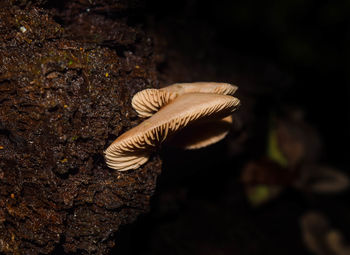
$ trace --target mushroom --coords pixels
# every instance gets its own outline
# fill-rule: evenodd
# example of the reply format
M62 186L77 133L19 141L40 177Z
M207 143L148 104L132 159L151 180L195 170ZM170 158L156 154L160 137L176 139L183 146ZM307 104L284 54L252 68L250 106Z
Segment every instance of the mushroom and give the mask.
M218 142L226 137L232 124L232 116L230 115L224 118L208 120L204 122L194 123L184 128L180 131L173 137L167 141L167 144L171 145L171 146L189 150L202 148Z
M132 100L132 106L137 112L140 117L146 118L152 116L156 112L163 106L168 104L176 98L184 94L193 93L206 93L228 95L233 95L238 88L235 86L227 83L205 82L195 82L193 83L178 83L159 89L146 89L139 92L135 94Z
M206 93L228 95L233 95L239 87L227 83L209 82L195 82L193 83L178 83L159 89L149 89L143 90L135 94L132 100L132 105L140 117L146 118L151 116L162 107L168 104L176 98L182 95L190 93ZM193 125L189 128L185 128L176 138L168 142L168 144L186 149L198 149L217 142L223 139L228 133L232 123L232 116L228 116L220 120L214 120L210 122L206 122L205 125Z
M185 127L194 127L197 125L209 125L217 120L221 121L224 117L228 116L237 109L240 102L237 98L231 96L209 93L192 93L184 94L183 92L181 96L177 96L148 119L147 119L137 126L124 133L113 142L105 151L105 157L107 165L112 168L121 171L138 168L147 161L153 151L168 138L170 138L177 134L182 130L186 131ZM209 138L205 138L204 140L216 139L223 135L215 133ZM193 147L202 147L201 142L196 140Z

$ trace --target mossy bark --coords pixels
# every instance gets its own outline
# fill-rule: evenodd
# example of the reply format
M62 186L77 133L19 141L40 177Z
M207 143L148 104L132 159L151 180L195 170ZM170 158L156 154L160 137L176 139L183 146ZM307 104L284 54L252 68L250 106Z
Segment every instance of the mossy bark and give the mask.
M68 252L106 254L114 244L114 235L121 225L134 221L139 214L147 211L161 167L160 161L156 156L138 170L120 173L108 168L104 162L103 151L118 135L135 125L139 120L130 103L131 97L139 90L157 86L157 79L153 57L152 41L135 25L129 25L127 16L129 5L125 3L77 1L55 9L41 8L42 2L17 5L13 2L3 2L0 11L0 252L7 254L49 254L61 245ZM118 14L110 16L105 14L111 11Z

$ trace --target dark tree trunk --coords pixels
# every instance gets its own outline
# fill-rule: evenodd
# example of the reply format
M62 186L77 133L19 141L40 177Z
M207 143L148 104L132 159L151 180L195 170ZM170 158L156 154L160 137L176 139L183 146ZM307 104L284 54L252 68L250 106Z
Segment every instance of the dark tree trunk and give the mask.
M13 4L9 2L3 2L0 11L0 200L0 252L8 254L48 254L61 244L66 252L105 254L114 246L114 235L121 225L134 221L139 214L147 211L161 168L160 160L156 156L138 170L121 173L107 168L103 156L103 150L122 132L137 124L138 119L130 104L131 96L138 91L158 84L154 65L152 42L141 29L129 24L128 14L135 9L130 4L119 2L96 2L91 6L88 1L70 1L53 9L43 8L40 2L36 4L28 3Z

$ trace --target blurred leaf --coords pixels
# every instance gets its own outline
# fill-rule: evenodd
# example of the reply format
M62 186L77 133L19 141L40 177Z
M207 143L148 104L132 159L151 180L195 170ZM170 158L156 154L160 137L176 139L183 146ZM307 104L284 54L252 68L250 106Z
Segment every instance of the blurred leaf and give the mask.
M260 158L262 159L248 161L244 167L241 176L241 181L246 185L257 185L280 186L289 186L294 183L296 177L295 172L290 171L286 168L284 168L279 164L272 160L268 158Z
M348 188L350 183L349 178L345 174L338 170L331 167L324 166L320 165L306 165L301 168L300 177L296 183L295 182L295 187L309 191L317 193L334 193L343 191Z
M281 187L276 186L260 185L256 185L254 186L247 186L246 189L246 194L249 202L252 206L256 207L261 205L269 201L274 198L280 193L281 189Z
M274 126L272 125L271 124L268 136L267 153L268 158L270 158L270 159L284 167L286 167L288 166L288 162L286 158L282 153L278 145L278 142L276 130Z
M277 143L281 152L281 154L285 156L287 162L289 167L292 168L296 166L305 158L306 154L306 141L304 137L305 135L304 131L302 127L301 123L294 123L290 121L278 120L276 127L276 135Z
M321 141L317 131L304 120L304 114L303 110L295 108L288 109L288 107L283 115L273 119L271 126L270 124L268 147L268 156L277 162L282 166L287 166L291 169L296 169L300 164L317 162L319 158L322 147Z
M327 238L327 242L330 248L334 253L334 254L341 255L349 255L350 253L350 246L346 244L345 244L343 236L339 231L335 230L331 230L327 235L326 240Z
M306 246L313 254L320 255L350 255L350 245L345 244L343 236L341 232L332 228L327 218L323 214L316 212L309 212L304 214L301 218L300 225L301 225L303 240Z
M316 212L309 212L304 214L301 218L300 224L301 226L303 239L304 243L309 250L314 254L319 255L330 255L331 253L327 246L325 237L330 230L330 225L327 219L323 214Z

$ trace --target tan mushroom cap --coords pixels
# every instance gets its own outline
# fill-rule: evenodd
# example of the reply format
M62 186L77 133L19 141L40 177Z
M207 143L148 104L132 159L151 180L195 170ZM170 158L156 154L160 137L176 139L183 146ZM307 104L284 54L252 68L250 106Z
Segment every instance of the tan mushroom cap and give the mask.
M139 116L144 118L149 117L159 110L160 108L169 103L176 98L181 95L191 93L207 93L227 95L232 95L237 91L237 86L232 85L227 83L207 82L196 82L192 83L178 83L159 89L146 89L139 92L135 94L132 100L132 105L139 115Z
M121 171L138 168L147 161L152 151L162 143L168 137L177 133L185 127L192 124L205 122L219 120L235 111L240 102L237 98L225 95L200 93L189 93L181 96L162 108L151 117L135 127L126 132L119 137L106 149L105 154L106 162L109 167Z

